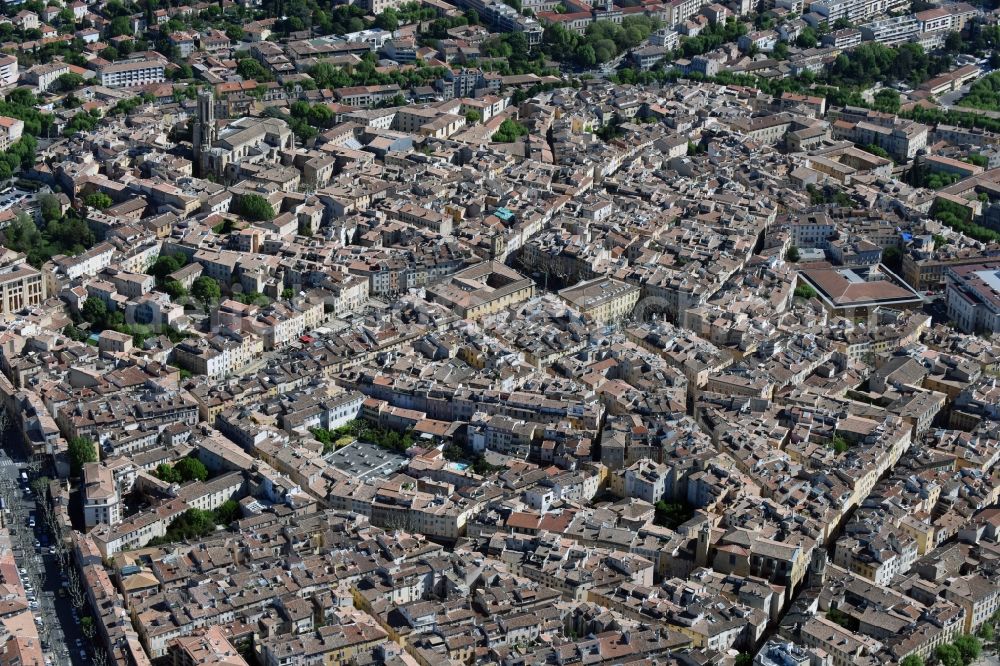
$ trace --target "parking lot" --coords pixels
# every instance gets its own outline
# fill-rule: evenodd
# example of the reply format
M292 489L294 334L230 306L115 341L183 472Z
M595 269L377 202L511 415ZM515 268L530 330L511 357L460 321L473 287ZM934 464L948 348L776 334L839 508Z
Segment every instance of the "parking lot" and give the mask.
M13 188L3 194L0 194L0 211L8 210L14 206L23 202L33 196L33 193L15 188Z

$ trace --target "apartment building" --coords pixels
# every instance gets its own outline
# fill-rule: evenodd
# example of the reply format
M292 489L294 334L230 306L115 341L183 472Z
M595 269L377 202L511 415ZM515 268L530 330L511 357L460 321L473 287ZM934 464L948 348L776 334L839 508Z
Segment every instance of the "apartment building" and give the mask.
M21 138L24 128L24 122L20 119L4 116L0 116L0 150L6 151L10 146Z
M218 380L244 368L261 357L264 349L264 341L254 334L227 330L215 335L183 341L174 347L175 359L179 365L194 374L203 375L210 379Z
M870 41L876 41L887 46L894 46L914 39L921 31L919 22L913 15L906 15L888 18L863 25L860 28L863 40Z
M49 267L52 273L69 280L85 276L93 276L104 269L110 266L115 249L110 243L104 242L96 245L85 252L71 257L60 255L54 256Z
M170 649L173 661L172 666L247 666L247 663L227 638L222 627L215 625L196 635L182 637L175 639Z
M361 86L338 88L335 92L340 102L349 106L364 107L371 106L392 98L403 91L397 84L385 85Z
M16 57L9 55L0 55L0 87L14 86L18 81L19 75L18 62Z
M963 266L952 266L947 269L947 282L946 299L948 316L960 330L968 333L981 331L994 332L1000 331L1000 260Z
M853 23L860 23L879 15L907 9L910 3L905 0L822 0L810 4L810 12L816 13L832 25L839 19L843 18Z
M83 470L83 481L82 490L85 524L88 529L100 524L112 526L118 525L122 521L121 502L113 476L112 471L101 463L85 463Z
M97 70L98 78L101 85L109 87L133 87L163 82L165 78L165 69L166 61L157 57L137 57L111 63L102 67Z
M70 67L67 63L60 61L34 65L25 72L25 80L34 85L37 92L46 92L57 80L62 75L70 72Z
M961 32L968 21L975 17L977 9L968 3L960 2L952 4L939 6L923 11L915 13L914 16L919 23L921 32L950 31Z
M855 123L841 119L836 121L833 126L833 138L838 139L846 139L860 145L875 145L885 150L897 160L904 161L911 159L922 149L926 147L929 130L928 126L910 121L898 121L891 127L864 120Z
M667 492L668 481L671 471L668 466L645 459L636 462L624 472L624 491L626 497L640 499L653 504L664 499Z

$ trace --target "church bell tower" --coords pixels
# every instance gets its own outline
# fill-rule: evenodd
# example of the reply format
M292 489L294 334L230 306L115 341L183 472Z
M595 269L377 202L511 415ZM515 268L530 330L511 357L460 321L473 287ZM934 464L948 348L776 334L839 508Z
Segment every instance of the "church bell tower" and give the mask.
M214 114L214 98L211 90L203 89L198 92L196 114L192 138L194 157L194 165L196 173L200 176L205 176L208 171L207 164L207 156L216 138L216 126Z

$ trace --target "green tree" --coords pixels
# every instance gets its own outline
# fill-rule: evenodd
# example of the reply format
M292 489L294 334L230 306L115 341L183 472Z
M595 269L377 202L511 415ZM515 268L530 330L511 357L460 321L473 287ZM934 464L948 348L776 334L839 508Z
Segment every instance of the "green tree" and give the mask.
M811 27L808 27L803 30L796 39L796 45L802 48L814 48L817 44L818 38L815 32Z
M221 289L219 283L213 278L209 276L199 276L194 282L192 286L191 293L193 297L203 302L207 306L211 303L219 300L221 296Z
M958 651L960 655L962 663L967 666L977 659L978 659L982 651L982 643L974 636L966 634L956 637L952 644Z
M883 112L895 114L899 112L900 108L900 97L899 92L891 88L883 88L874 94L874 103L876 109Z
M56 220L62 217L61 205L57 197L51 194L42 194L38 199L43 219L47 222Z
M462 460L466 457L464 449L457 445L453 444L450 444L444 448L443 455L446 459L453 462Z
M113 205L113 200L108 195L101 192L95 192L84 197L84 202L87 206L101 210L103 210Z
M172 466L167 463L162 463L158 465L154 471L154 476L167 483L181 483L181 476Z
M97 450L92 440L85 437L74 437L68 441L67 453L69 458L71 471L71 476L81 476L84 463L97 462Z
M216 524L225 526L230 524L240 516L240 507L237 501L231 499L226 501L214 510L214 520Z
M174 300L182 298L188 294L187 290L182 283L176 280L167 280L163 286L163 290Z
M374 25L377 28L388 31L394 31L398 29L399 23L397 12L393 8L388 8L376 17Z
M935 651L935 655L941 666L964 666L961 654L958 648L951 644L944 644L937 646Z
M492 138L494 142L509 143L514 142L520 137L526 135L529 131L521 124L512 118L507 118L501 124L498 129L494 134Z
M481 115L479 111L475 109L469 109L465 114L465 116L467 123L471 124L479 122L481 119Z
M270 75L266 69L256 60L250 57L239 59L237 66L237 73L245 80L254 80L260 82L265 82L270 80Z
M194 78L194 73L192 67L185 63L178 66L171 76L171 78L176 81L182 81L192 79Z
M801 283L795 288L794 293L795 297L807 300L816 297L817 293L813 287L806 283Z
M654 516L654 523L658 525L664 526L675 529L688 520L693 516L693 510L685 504L676 502L669 503L659 499L654 506L655 511Z
M82 314L85 320L92 324L101 325L108 319L108 308L106 302L100 298L94 297L87 298L82 307Z
M332 124L334 116L332 111L328 106L321 104L314 104L309 109L306 116L310 124L317 127L326 127Z
M473 462L472 469L475 474L483 476L504 469L503 467L492 465L486 460L484 456L480 455Z
M215 530L216 522L214 512L195 509L189 509L176 519L168 526L165 536L151 539L146 546L153 546L171 543L176 541L202 538Z
M245 218L254 221L271 221L275 216L275 212L269 201L263 196L256 194L247 194L239 197L236 202L237 206L237 212Z
M946 36L944 48L947 52L956 53L962 52L964 44L960 33L953 31Z
M57 85L59 90L66 91L74 90L80 87L84 84L84 80L83 76L74 72L69 72L61 75L57 78Z
M920 656L916 655L908 655L900 662L900 666L924 666L924 660Z
M793 245L788 248L785 255L785 259L790 262L794 263L800 261L800 254L797 246Z
M834 450L834 452L839 455L845 453L850 449L850 442L840 435L835 434L828 446Z
M163 280L168 275L178 270L187 264L187 258L185 255L179 253L172 255L162 255L158 257L147 272L155 277L159 280Z
M199 481L205 481L208 477L208 471L204 464L196 458L186 457L177 462L174 466L174 470L179 474L182 482Z
M129 35L133 34L131 20L126 16L117 16L117 17L112 18L105 31L106 37L111 37L123 35Z
M882 263L897 275L901 273L902 269L903 252L898 246L890 246L883 251L882 258Z

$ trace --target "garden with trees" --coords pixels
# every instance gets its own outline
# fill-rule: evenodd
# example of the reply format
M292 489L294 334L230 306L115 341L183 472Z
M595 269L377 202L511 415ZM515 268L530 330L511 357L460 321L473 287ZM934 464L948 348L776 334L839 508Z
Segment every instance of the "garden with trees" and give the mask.
M503 143L511 143L528 134L527 128L515 120L507 117L501 124L492 137L493 141Z
M227 526L239 516L239 504L234 500L228 500L213 511L204 510L193 508L186 511L168 525L165 536L155 537L147 542L146 547L159 546L186 540L198 539L212 533L220 526Z
M186 457L171 465L167 463L162 463L155 468L153 475L165 482L181 484L196 481L204 481L209 477L209 473L207 469L201 461L193 457Z
M625 52L642 44L653 32L661 27L660 22L653 18L640 15L625 17L619 25L610 21L595 21L587 27L585 35L581 36L556 24L546 25L543 36L542 51L549 57L560 62L572 63L579 67L587 68L608 62Z
M314 428L310 431L316 439L324 444L324 454L345 445L354 439L374 444L382 448L399 453L405 452L415 441L411 430L401 433L397 431L374 426L361 419L355 419L344 425L332 430L321 428Z
M264 197L258 194L247 194L236 197L233 203L235 212L248 220L255 221L271 221L275 216L275 212L270 202Z
M41 226L32 218L25 214L18 215L2 232L3 243L5 247L26 254L28 262L35 267L40 267L57 254L72 256L84 252L95 244L95 236L85 221L79 217L71 210L64 215L54 195L41 195L39 199L42 215Z

